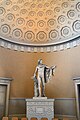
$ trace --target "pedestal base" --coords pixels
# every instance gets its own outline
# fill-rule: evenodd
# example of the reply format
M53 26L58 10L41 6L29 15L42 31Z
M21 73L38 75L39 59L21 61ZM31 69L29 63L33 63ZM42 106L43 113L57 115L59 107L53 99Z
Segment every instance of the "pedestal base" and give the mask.
M39 120L42 118L48 118L48 120L52 120L53 117L54 119L54 99L48 99L45 97L35 98L34 96L34 99L26 99L26 116L28 119L29 120L34 117L38 119Z
M37 100L43 99L47 99L47 97L33 97L33 99L39 99Z

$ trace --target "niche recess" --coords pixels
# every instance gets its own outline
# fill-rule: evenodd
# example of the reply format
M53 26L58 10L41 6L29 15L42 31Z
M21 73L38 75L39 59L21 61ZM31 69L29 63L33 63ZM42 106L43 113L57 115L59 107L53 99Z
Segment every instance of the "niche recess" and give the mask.
M10 84L12 80L12 78L4 78L0 77L0 118L4 116L8 116L8 112L9 98L10 88Z
M80 120L80 77L75 77L77 78L73 78L75 84L75 88L76 98L76 102L77 112L77 116L78 120Z

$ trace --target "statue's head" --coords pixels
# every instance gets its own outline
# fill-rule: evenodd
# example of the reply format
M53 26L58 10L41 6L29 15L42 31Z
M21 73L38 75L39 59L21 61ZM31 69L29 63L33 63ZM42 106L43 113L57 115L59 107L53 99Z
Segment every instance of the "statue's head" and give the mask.
M42 64L42 59L39 59L38 61L38 65L41 64Z

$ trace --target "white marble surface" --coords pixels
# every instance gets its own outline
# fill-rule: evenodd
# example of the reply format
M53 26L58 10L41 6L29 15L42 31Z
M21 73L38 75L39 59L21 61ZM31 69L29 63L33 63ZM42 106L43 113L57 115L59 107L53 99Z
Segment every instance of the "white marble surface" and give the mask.
M26 116L29 120L33 117L37 118L39 120L42 118L48 118L48 120L52 120L53 117L54 119L54 99L48 99L44 97L45 98L40 98L42 97L35 99L26 99Z
M38 99L36 100L43 99L47 99L47 97L33 97L33 99Z

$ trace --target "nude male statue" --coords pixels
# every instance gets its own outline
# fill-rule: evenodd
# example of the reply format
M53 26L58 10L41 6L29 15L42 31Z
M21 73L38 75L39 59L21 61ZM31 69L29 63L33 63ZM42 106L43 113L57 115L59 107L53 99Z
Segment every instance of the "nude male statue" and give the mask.
M54 71L56 67L57 66L53 66L49 68L49 67L44 64L42 64L42 59L39 59L38 61L38 65L37 66L33 77L34 81L34 87L35 91L34 94L35 92L35 97L45 97L45 83L47 83L50 79L53 74L54 76ZM42 88L42 89L41 90L41 88Z

